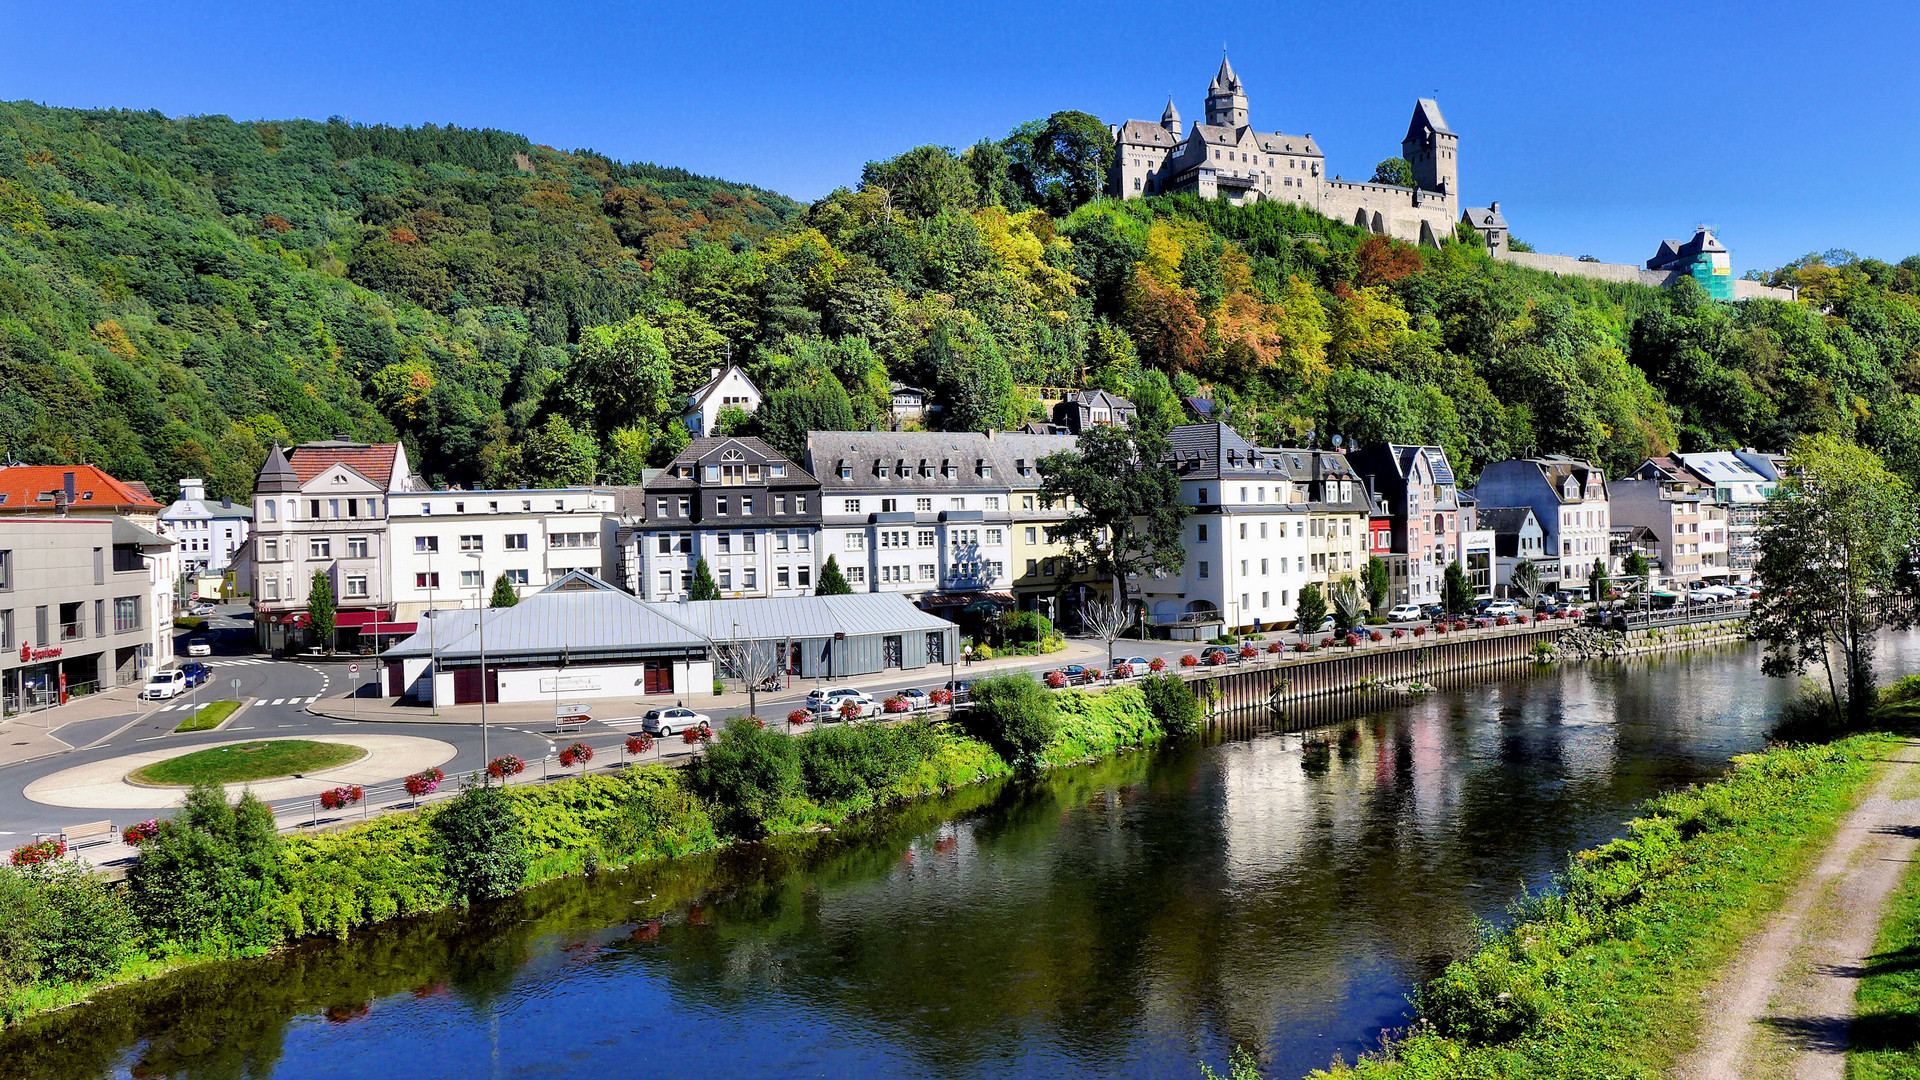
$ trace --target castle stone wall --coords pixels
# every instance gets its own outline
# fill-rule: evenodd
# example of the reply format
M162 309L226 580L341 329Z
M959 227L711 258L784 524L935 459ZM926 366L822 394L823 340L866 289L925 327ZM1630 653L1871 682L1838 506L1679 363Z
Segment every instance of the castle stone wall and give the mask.
M1366 228L1408 243L1422 243L1421 224L1426 223L1431 235L1431 242L1438 242L1451 234L1459 212L1454 198L1440 193L1373 183L1328 180L1321 189L1318 209L1323 215L1345 224ZM1375 225L1376 214L1379 219L1378 229Z
M1605 281L1640 284L1655 287L1668 287L1676 283L1679 278L1689 276L1687 270L1670 270L1652 271L1636 266L1585 261L1569 256L1502 250L1494 257L1520 266L1566 276L1574 276ZM1768 286L1758 282L1735 280L1733 286L1734 300L1757 299L1771 299L1789 301L1797 299L1794 290Z

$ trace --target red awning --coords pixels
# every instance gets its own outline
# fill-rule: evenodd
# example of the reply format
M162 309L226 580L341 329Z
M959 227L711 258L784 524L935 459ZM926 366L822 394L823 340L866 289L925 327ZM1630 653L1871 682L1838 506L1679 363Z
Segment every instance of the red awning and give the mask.
M382 626L393 621L392 616L385 612L367 611L341 611L336 614L335 625L339 628L369 626L378 621Z
M368 630L380 636L409 636L417 631L417 622L390 623L382 622L376 630L369 625Z
M1002 604L1012 604L1016 599L1010 594L1002 592L980 591L962 593L932 594L922 597L919 603L922 607L965 606L982 600Z
M271 617L273 621L282 625L303 627L309 625L308 615L304 613L288 613Z

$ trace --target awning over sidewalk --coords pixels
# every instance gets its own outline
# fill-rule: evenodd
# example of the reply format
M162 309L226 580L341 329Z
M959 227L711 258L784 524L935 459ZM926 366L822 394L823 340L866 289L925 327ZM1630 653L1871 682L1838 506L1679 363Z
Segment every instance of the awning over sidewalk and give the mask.
M988 591L972 591L974 592L931 594L923 597L918 601L923 608L948 607L964 607L980 602L984 602L1002 605L1012 605L1016 600L1010 593Z
M393 621L390 615L383 611L341 611L336 614L335 622L336 628L354 628L372 625L377 622L383 627Z
M418 628L417 622L381 622L377 628L370 625L366 628L368 632L380 637L393 636L409 636L415 633Z

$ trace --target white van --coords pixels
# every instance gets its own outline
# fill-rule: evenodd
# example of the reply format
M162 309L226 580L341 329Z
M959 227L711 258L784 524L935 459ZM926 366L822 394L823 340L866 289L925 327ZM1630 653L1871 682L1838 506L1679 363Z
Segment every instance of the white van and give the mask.
M1421 617L1421 608L1417 605L1409 603L1404 603L1395 606L1388 610L1385 617L1391 622L1412 622L1419 621Z
M140 695L142 699L153 700L169 699L185 692L188 688L188 681L186 673L177 669L158 671L146 682Z

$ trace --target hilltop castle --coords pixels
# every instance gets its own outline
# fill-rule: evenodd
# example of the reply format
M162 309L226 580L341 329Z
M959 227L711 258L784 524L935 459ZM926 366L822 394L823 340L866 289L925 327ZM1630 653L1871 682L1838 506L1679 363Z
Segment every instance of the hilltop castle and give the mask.
M1118 198L1184 193L1243 204L1269 200L1289 201L1378 234L1431 245L1451 233L1462 212L1458 189L1458 137L1446 124L1434 99L1418 99L1401 150L1412 167L1415 185L1410 187L1324 178L1324 157L1310 134L1260 133L1250 126L1247 94L1226 58L1207 90L1205 120L1183 135L1180 114L1170 101L1158 125L1133 119L1113 129L1117 155L1109 176L1108 193Z

